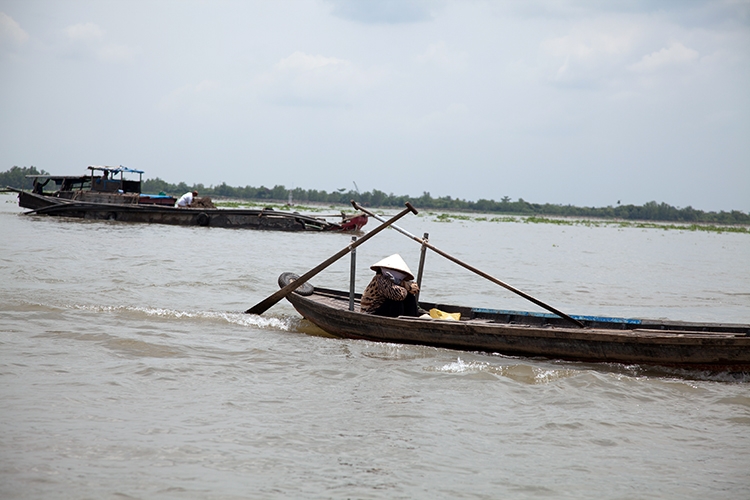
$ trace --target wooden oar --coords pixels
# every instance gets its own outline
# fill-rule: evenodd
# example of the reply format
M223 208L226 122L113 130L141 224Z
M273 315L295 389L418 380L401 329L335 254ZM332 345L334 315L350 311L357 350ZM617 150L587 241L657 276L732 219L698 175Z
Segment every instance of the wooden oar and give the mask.
M545 309L569 321L582 328L585 326L579 321L531 296L472 266L448 254L420 238L404 230L396 225L392 225L393 228L449 260L513 292ZM378 220L383 221L381 217L369 211L352 201L354 208L363 212L368 215L373 217Z
M409 202L405 202L406 208L398 214L387 221L380 219L383 223L379 226L356 241L351 243L346 247L328 259L279 290L275 293L249 309L244 313L253 314L261 314L267 310L307 281L314 276L347 254L354 248L362 244L410 212L417 214L418 212ZM352 200L352 204L357 203Z

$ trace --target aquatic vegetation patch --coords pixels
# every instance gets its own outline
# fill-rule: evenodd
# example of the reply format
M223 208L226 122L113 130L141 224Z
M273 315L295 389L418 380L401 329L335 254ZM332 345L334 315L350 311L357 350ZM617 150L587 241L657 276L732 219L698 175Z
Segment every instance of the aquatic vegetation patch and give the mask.
M498 217L493 217L488 221L491 222L518 222L520 221L518 217L505 216L502 216Z
M337 207L332 205L327 207L317 206L295 205L291 206L287 204L277 203L265 203L250 201L228 201L230 200L218 201L214 200L214 204L220 208L228 208L239 209L243 208L250 209L256 209L271 208L274 210L289 212L311 213L330 212L342 212L347 214L355 212L352 208Z
M624 221L593 220L589 219L556 219L532 216L525 218L524 223L537 223L575 226L602 227L609 227L651 229L691 231L700 231L721 233L725 232L750 234L750 229L746 226L724 226L708 224L670 224L654 222Z
M588 219L553 218L537 216L507 216L489 217L485 215L474 216L465 214L447 213L439 213L429 212L429 216L433 217L435 222L451 222L455 220L477 222L505 223L548 224L563 226L608 227L689 231L699 231L719 233L731 233L750 234L750 227L738 225L690 224L682 224L636 221Z
M665 223L655 222L580 218L576 219L562 217L558 218L551 217L518 215L514 216L489 216L485 214L475 215L463 213L439 212L421 212L416 216L430 218L436 222L450 223L455 221L503 223L548 224L563 226L606 227L671 230L686 231L698 231L718 233L727 233L750 234L750 226L688 223ZM327 207L299 205L290 206L286 204L276 203L263 203L248 201L227 201L214 201L216 207L227 208L271 208L275 210L305 213L336 212L348 214L354 213L354 210L339 206L332 205ZM381 211L376 212L386 218L389 215Z

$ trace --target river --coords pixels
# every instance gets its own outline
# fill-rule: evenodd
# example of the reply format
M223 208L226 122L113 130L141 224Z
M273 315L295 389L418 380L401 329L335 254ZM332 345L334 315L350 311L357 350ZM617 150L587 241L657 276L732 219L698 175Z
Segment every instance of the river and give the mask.
M248 499L252 498L467 499L634 499L736 499L750 496L750 374L722 375L640 367L526 359L451 350L330 338L303 320L285 300L259 317L241 312L278 290L276 279L283 271L305 272L348 245L350 234L292 233L122 223L23 215L13 194L0 197L0 499ZM431 244L567 313L750 323L750 234L449 219L424 211L398 223L413 234L429 233ZM432 253L427 258L421 296L425 300L504 309L540 310L525 300ZM357 287L361 291L372 276L369 264L398 252L416 272L420 246L390 229L357 248ZM347 289L350 261L346 257L311 280L314 285Z

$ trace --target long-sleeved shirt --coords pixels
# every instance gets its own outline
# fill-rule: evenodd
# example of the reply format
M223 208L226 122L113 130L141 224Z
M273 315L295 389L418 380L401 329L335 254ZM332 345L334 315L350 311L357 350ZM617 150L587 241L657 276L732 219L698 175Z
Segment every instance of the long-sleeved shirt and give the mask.
M189 193L185 193L176 203L175 206L178 207L185 207L191 205L193 201L193 196L192 192L187 192Z
M362 296L360 307L361 312L368 313L373 313L388 299L398 301L402 301L406 299L408 292L404 286L397 285L384 275L380 274L376 274L366 288ZM409 283L404 280L403 284Z

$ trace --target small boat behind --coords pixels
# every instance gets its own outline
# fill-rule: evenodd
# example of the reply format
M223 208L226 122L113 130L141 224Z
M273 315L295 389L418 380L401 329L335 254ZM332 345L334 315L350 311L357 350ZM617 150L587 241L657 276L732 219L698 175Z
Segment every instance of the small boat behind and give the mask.
M161 224L289 231L359 232L369 219L364 213L340 214L340 221L330 221L325 218L268 208L258 209L217 209L209 197L196 198L189 207L175 207L176 199L164 193L146 194L141 192L143 171L123 167L89 166L89 174L80 176L27 175L34 183L31 191L8 188L18 193L19 206L32 210L26 214L32 214L78 218ZM127 178L132 177L136 173L137 179Z
M570 321L553 314L521 311L500 310L421 302L420 306L432 314L419 317L382 317L359 312L360 294L314 287L307 283L285 297L302 316L332 336L381 342L425 345L451 349L497 353L504 355L588 362L654 365L716 371L750 372L750 324L703 323L572 315L583 327L572 325Z

